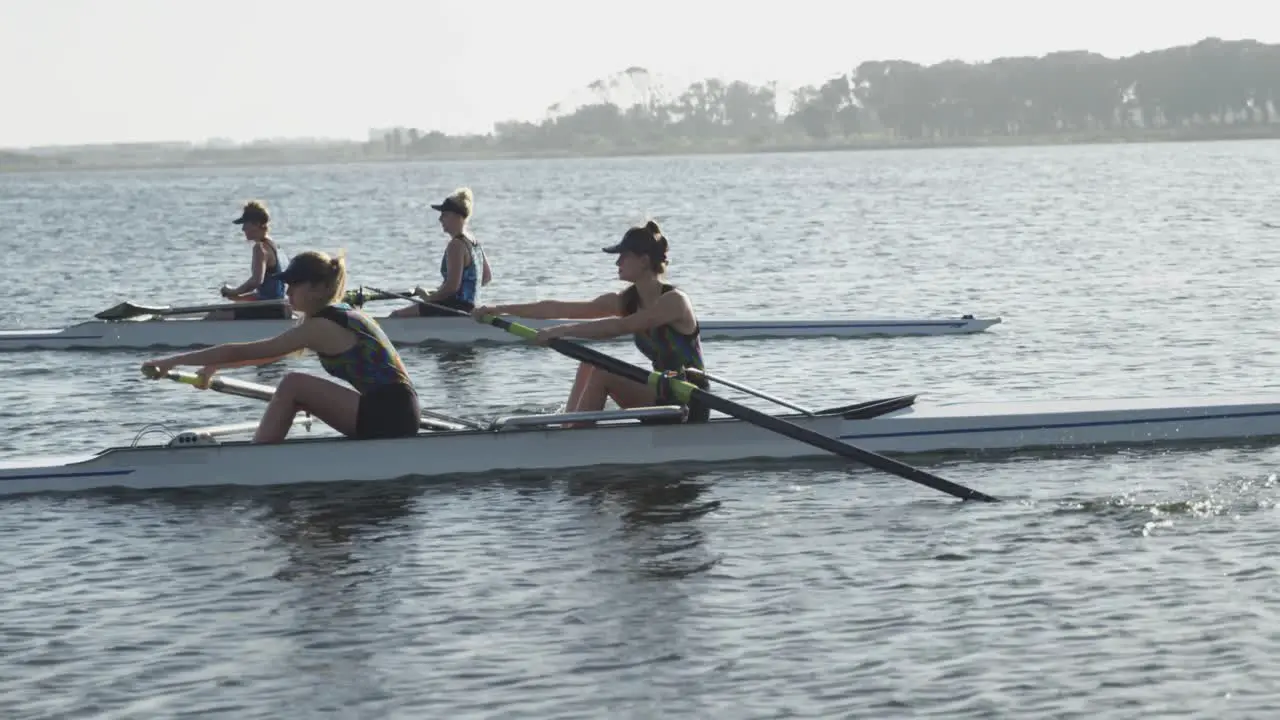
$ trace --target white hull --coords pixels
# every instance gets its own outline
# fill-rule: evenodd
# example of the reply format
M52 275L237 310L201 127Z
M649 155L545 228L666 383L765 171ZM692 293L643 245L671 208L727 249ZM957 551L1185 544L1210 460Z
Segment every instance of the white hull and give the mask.
M88 321L58 330L0 330L0 350L48 350L186 348L258 340L276 335L295 323L289 320L219 320L179 319L167 318L117 321ZM766 338L823 337L874 337L964 334L981 332L1000 322L1001 318L965 318L914 319L706 321L701 333L706 340ZM463 317L392 318L378 317L378 321L395 345L408 346L429 343L453 344L516 343L522 340L497 328ZM521 324L537 328L566 321L520 320Z
M489 472L568 469L601 466L634 466L830 456L812 447L732 419L713 419L710 423L690 425L643 425L628 421L582 429L509 425L501 429L425 432L407 439L354 441L341 438L297 438L278 445L254 445L244 442L110 449L92 456L0 462L0 494L120 487L144 489L227 485L256 485L381 480L412 476L436 477ZM793 422L874 452L897 454L949 451L981 452L1041 448L1072 448L1191 441L1239 441L1280 436L1280 396L1237 398L970 403L901 408L869 419L787 416Z

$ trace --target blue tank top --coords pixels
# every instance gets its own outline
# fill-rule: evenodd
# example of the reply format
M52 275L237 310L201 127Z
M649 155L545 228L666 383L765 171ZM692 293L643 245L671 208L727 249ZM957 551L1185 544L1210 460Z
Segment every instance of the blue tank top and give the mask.
M393 384L403 384L413 389L413 384L397 351L375 320L345 303L337 303L324 308L316 314L354 332L356 336L356 343L345 352L334 355L317 354L323 369L331 375L347 382L362 394L381 386Z
M450 299L475 305L479 305L479 300L484 261L484 251L477 242L464 236L464 243L469 247L470 264L463 268L461 281L458 290ZM440 271L443 280L448 278L448 255L447 250L441 260Z
M282 263L278 247L273 241L267 240L266 244L270 246L273 258L266 267L263 281L254 294L258 300L284 299L285 295L285 283L274 276L282 271Z

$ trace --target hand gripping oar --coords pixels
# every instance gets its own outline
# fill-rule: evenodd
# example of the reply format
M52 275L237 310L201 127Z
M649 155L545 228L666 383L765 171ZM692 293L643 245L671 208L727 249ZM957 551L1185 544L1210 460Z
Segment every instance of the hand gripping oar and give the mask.
M997 498L947 480L941 477L884 456L868 451L721 397L688 382L653 371L646 370L583 345L557 338L550 341L549 346L564 355L634 381L648 385L656 390L665 384L679 401L686 404L694 401L743 421L810 445L935 489L961 499L998 502ZM485 316L479 320L526 340L534 340L537 330L494 316ZM402 299L433 306L460 315L469 314L459 310L432 304L415 297L403 295Z

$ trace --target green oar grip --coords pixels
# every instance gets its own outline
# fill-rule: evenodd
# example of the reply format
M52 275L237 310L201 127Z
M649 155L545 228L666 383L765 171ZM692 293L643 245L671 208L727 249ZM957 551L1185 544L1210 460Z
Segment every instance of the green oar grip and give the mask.
M655 397L660 397L664 383L675 398L682 404L690 404L692 391L696 386L675 376L675 373L667 374L655 371L648 376L647 386L654 392Z

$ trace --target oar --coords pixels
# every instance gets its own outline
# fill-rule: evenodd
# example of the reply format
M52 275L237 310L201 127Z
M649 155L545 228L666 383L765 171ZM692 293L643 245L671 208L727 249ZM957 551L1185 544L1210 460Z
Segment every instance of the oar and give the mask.
M128 301L98 313L94 317L101 320L122 320L145 315L173 315L194 314L228 309L262 307L283 307L287 301L281 300L263 300L234 303L225 303L182 307L160 306L141 306Z
M941 477L881 455L861 449L844 442L728 400L704 390L691 383L643 369L583 345L556 338L549 343L550 347L571 358L593 365L613 374L646 384L656 390L666 382L677 399L686 404L695 401L743 421L827 451L935 489L961 499L998 502L997 498L952 482ZM479 320L526 340L534 340L537 330L494 316L485 316ZM433 306L461 315L469 314L459 310L432 304L415 297L403 296L402 299Z
M400 294L375 291L371 288L367 289L372 292L366 292L366 288L363 286L356 290L349 290L344 295L344 302L354 306L359 307L369 302L385 300L402 299Z
M706 372L696 368L687 368L686 372L690 374L697 374L711 381L743 392L791 409L811 417L817 415L813 411L755 389Z
M270 386L216 375L211 379L208 389L226 394L265 401L270 401L274 395L275 389ZM428 411L422 411L423 416L418 427L425 430L459 430L469 426L475 429L486 429L483 424L473 421L442 415ZM170 370L163 376L167 379L195 386L199 386L199 376L195 373ZM143 372L153 379L158 379L153 374Z

